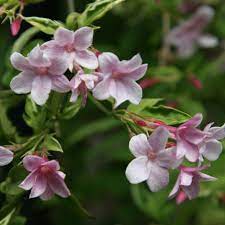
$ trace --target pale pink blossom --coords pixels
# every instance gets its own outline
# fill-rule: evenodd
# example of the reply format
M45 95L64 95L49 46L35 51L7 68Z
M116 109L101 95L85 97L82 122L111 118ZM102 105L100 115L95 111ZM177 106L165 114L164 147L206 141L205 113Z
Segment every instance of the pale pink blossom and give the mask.
M181 23L181 24L171 30L167 36L166 41L177 48L177 52L180 57L185 58L186 58L192 55L196 49L197 46L204 47L208 48L216 46L218 42L216 38L211 35L205 34L203 32L212 19L214 15L214 9L208 6L200 6L190 19Z
M204 131L206 134L205 138L203 140L200 144L199 146L200 150L200 161L203 161L203 157L211 161L214 161L218 159L223 149L222 144L222 143L218 141L221 140L225 138L225 124L221 127L212 127L213 123L209 123L205 128Z
M98 61L96 56L93 52L89 50L89 47L91 47L93 39L93 29L89 27L83 27L79 29L74 32L64 28L60 27L56 31L54 35L54 40L52 40L43 44L42 47L49 55L64 57L67 61L70 71L72 71L75 66L78 65L90 69L96 69L98 66Z
M4 166L8 164L13 160L13 156L14 156L13 152L8 149L4 147L0 146L0 166Z
M97 75L91 74L85 74L81 69L70 81L70 86L72 93L70 100L71 102L75 102L77 99L79 95L81 95L83 104L84 106L86 103L87 96L88 94L88 90L92 90L95 86L96 82L100 79L99 78Z
M67 69L67 64L64 59L55 57L53 58L47 56L44 51L40 49L39 44L29 53L27 57L25 57L19 53L16 52L12 54L11 58L11 62L14 68L22 72L11 80L10 86L13 91L18 94L25 94L30 93L33 100L39 105L43 105L47 100L49 96L50 91L53 90L59 92L65 92L69 91L69 81L64 74Z
M197 128L200 124L202 120L202 114L196 114L195 116L183 124L181 125L176 129L175 136L177 143L177 158L180 159L185 156L190 162L196 162L199 158L200 155L199 150L199 145L204 139L206 135L206 132L204 132Z
M39 197L43 200L47 200L53 197L54 193L64 198L68 197L70 194L70 192L66 185L64 181L65 177L65 175L63 172L59 171L60 167L58 162L55 160L51 160L49 161L45 158L40 157L35 155L27 155L29 156L25 156L23 160L23 164L26 170L30 172L30 173L25 179L19 186L23 189L26 190L30 190L31 188L31 192L29 198L34 198Z
M176 201L178 205L187 199L191 200L197 197L199 193L200 189L200 182L203 181L213 181L217 179L213 177L208 175L201 172L202 170L208 168L204 166L202 167L189 167L181 166L180 169L180 173L177 180L175 185L169 195L169 198L174 198L176 195Z
M130 183L135 184L146 181L151 191L156 192L168 185L169 179L169 175L168 168L174 168L174 164L176 160L175 148L171 148L165 149L167 141L169 136L169 132L163 127L159 127L148 137L144 134L140 134L132 137L129 143L129 147L132 153L136 158L130 162L126 170L126 176Z
M139 54L135 55L134 57L129 60L120 61L118 57L112 53L106 52L108 53L103 53L99 55L98 60L99 58L99 70L103 75L103 80L98 83L94 89L93 92L94 97L99 100L104 100L110 98L108 97L112 97L115 99L115 103L114 107L118 106L122 103L127 100L134 104L138 104L141 100L142 96L142 88L135 82L143 77L147 69L147 64L142 64L142 60Z

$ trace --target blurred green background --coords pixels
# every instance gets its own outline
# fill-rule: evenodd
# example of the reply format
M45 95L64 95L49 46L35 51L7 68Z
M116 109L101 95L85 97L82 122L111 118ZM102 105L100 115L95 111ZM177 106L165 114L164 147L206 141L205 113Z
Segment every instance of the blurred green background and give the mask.
M128 163L132 158L128 148L129 137L126 129L120 122L108 117L98 110L92 103L88 102L87 106L78 113L72 120L61 122L62 131L60 140L64 150L63 160L60 154L56 155L59 159L67 175L66 182L83 206L96 219L88 219L80 214L76 206L69 201L56 197L46 203L38 199L30 200L24 198L25 203L21 210L23 216L27 216L27 224L32 225L46 224L51 225L188 225L225 225L225 157L223 152L218 161L212 163L208 173L219 178L216 182L203 184L200 196L197 200L186 202L178 207L173 200L166 199L175 181L176 173L172 175L169 187L158 193L151 193L144 184L138 185L130 185L126 179L124 172ZM220 43L216 48L203 50L199 48L193 56L185 60L181 60L173 56L166 64L162 65L161 49L163 42L163 17L165 13L169 14L171 28L187 17L192 13L183 14L177 9L182 0L161 0L158 4L152 0L128 0L114 8L94 24L102 28L95 31L94 46L101 51L110 51L115 53L122 59L131 58L135 53L140 53L144 62L149 64L149 70L145 78L158 78L160 82L144 90L144 97L151 97L164 98L167 104L174 104L177 108L193 115L197 112L202 112L205 117L204 123L215 121L217 125L222 125L225 120L225 8L224 0L207 0L197 1L201 4L211 5L215 10L215 17L206 30L219 38ZM39 4L27 6L23 15L47 17L52 19L65 21L68 12L66 0L48 0ZM11 37L8 21L0 26L0 69L1 89L7 89L10 78L16 74L7 69L9 49L16 39ZM5 144L6 140L4 133L5 116L12 121L12 126L18 128L22 135L29 135L31 131L22 120L24 101L8 108L6 112L0 108L1 141ZM75 7L77 12L82 12L90 1L84 0L75 0ZM197 90L190 81L190 75L193 75L202 82L203 89ZM39 42L50 39L46 34L39 34L35 37ZM29 27L27 24L23 23L21 33ZM15 224L19 225L18 220Z

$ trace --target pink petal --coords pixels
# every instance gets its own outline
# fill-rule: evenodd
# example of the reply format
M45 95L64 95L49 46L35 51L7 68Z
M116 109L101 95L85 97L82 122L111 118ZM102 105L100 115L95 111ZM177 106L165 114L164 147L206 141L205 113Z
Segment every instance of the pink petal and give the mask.
M37 174L37 171L33 171L35 172L30 173L22 182L19 186L21 188L25 190L30 190L33 186L35 182Z
M53 171L56 171L60 169L60 167L59 163L55 160L52 160L48 161L42 164L43 166L47 166L49 168Z
M92 52L88 50L85 50L81 51L76 51L74 57L76 63L86 68L91 69L96 69L98 66L98 61L96 55Z
M80 75L80 77L85 83L86 87L90 90L92 90L94 88L95 84L98 80L98 77L94 75L90 74L82 74L84 75Z
M144 64L140 66L131 72L127 73L124 74L124 76L128 77L135 80L138 80L144 76L147 70L148 65L146 64Z
M119 64L119 60L117 56L115 54L108 52L104 53L103 53L99 55L98 60L99 58L99 63L100 71L104 73L104 74L107 73L112 73L115 68L117 68L118 64Z
M65 51L64 47L57 44L59 43L54 40L50 40L52 41L45 42L41 47L41 50L44 50L45 54L47 54L47 56L52 57L62 57L60 56L64 55Z
M31 192L29 198L35 198L43 194L45 191L47 187L47 180L45 176L43 174L39 173L38 173L36 177L35 182L33 185L33 189L32 187Z
M47 76L36 76L32 84L31 96L34 101L39 105L44 105L47 100L49 96L50 90L51 92L52 83L51 79Z
M189 127L191 128L187 128L182 131L181 129L180 133L180 136L183 137L189 142L193 144L200 144L203 140L206 134L200 130L195 128ZM178 127L178 131L179 133L179 129Z
M219 141L215 140L210 140L205 143L204 150L202 154L204 157L211 161L214 161L218 159L222 151L222 145Z
M178 192L180 187L180 176L178 176L178 178L172 190L169 195L169 198L173 198Z
M53 175L49 176L48 183L49 181L49 185L53 192L64 198L68 197L70 194L70 192L65 183L62 177L58 174L51 174Z
M116 80L111 80L110 86L108 87L110 92L110 94L116 101L114 107L115 108L119 106L122 103L127 100L134 104L139 104L141 100L142 96L142 90L140 86L134 81L129 79L118 80L114 79Z
M181 172L180 177L180 185L186 186L190 186L192 182L193 176L191 173Z
M93 95L96 99L100 100L104 100L109 98L110 97L109 86L111 82L111 79L104 79L103 81L99 82L93 90L92 93L93 91Z
M188 126L186 127L190 126L195 127L199 126L202 121L203 117L202 114L199 113L197 114L189 120L180 126L184 127L182 126Z
M66 175L66 174L61 171L57 171L57 174L63 179L65 179Z
M23 165L27 171L33 171L37 169L38 169L39 166L42 166L40 165L46 161L41 157L34 155L27 155L29 156L25 156L23 159Z
M148 165L148 158L144 156L141 156L131 161L128 165L125 173L127 178L130 183L135 184L142 182L148 179L150 171L148 168L147 163Z
M129 144L129 148L134 156L137 157L142 156L146 156L148 151L151 150L151 147L148 142L147 137L145 134L138 134L140 135L136 135L131 138Z
M9 150L5 148L0 146L0 166L4 166L10 163L13 159L13 154L14 156L13 152L12 152Z
M209 129L209 132L212 133L212 137L211 138L215 139L220 140L225 138L225 125L224 125L220 127L213 127Z
M66 58L61 56L60 58L54 57L55 58L51 58L51 65L48 69L48 72L53 75L61 75L65 73L68 68L68 63Z
M93 37L93 29L89 27L83 27L75 31L74 36L74 45L76 49L80 51L81 50L85 50L91 46L92 45Z
M117 70L118 68L118 72L125 73L129 73L135 70L142 64L142 60L140 54L136 54L136 55L131 58L133 59L128 60L124 60L120 62L120 65L119 63Z
M32 83L35 77L35 75L30 71L25 71L27 72L23 72L13 78L10 83L10 87L15 93L20 94L26 94L30 92L32 87Z
M208 35L202 35L197 39L199 40L197 40L200 47L205 48L213 48L217 46L218 46L219 40L218 42L218 38L212 35L206 34Z
M57 91L55 92L65 93L69 91L70 90L70 86L69 82L70 83L67 77L63 75L59 76L54 76L52 79L52 90Z
M47 186L45 192L41 195L40 196L41 199L45 201L51 199L54 195L54 193L49 186Z
M147 181L147 183L149 187L152 192L156 192L167 186L169 182L169 175L168 170L161 167L153 163L152 163L149 169L150 169L150 172L149 177Z
M199 182L198 178L194 178L192 184L189 186L185 186L181 187L183 188L183 190L189 199L191 200L197 197L199 193Z
M46 55L44 55L44 50L43 52L38 44L28 55L28 58L29 62L32 66L39 67L47 67L51 66L51 62L50 61Z
M169 131L165 128L163 127L159 127L155 129L153 133L149 136L148 141L153 150L153 151L157 152L161 150L165 149L166 144L168 140L169 135Z
M199 175L201 179L201 181L214 181L218 179L216 178L211 176L203 173L199 172Z
M29 63L29 62L24 56L17 52L15 52L11 55L10 59L13 66L15 68L20 71L28 70L32 68Z
M62 27L61 27L57 29L54 35L54 39L57 43L57 44L61 46L68 45L72 44L74 39L74 32L69 30Z
M181 162L182 161L177 160L176 155L176 149L175 147L171 147L173 148L169 148L164 150L159 151L159 153L157 155L157 163L160 167L167 168L177 168Z
M79 95L79 91L77 90L73 90L70 98L70 102L76 102L77 99Z

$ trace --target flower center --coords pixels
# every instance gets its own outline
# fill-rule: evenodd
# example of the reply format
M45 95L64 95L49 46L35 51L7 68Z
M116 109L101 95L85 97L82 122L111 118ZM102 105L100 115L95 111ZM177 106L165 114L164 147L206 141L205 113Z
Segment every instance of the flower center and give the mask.
M46 67L39 67L37 70L38 74L43 75L49 74L48 73L48 68Z
M120 78L121 77L121 73L117 72L113 72L112 75L113 78L116 79Z
M48 174L52 171L51 170L50 168L46 166L42 166L40 170L42 171L40 172L44 174Z
M157 158L157 154L155 152L151 151L149 151L147 155L148 157L149 158L147 159L154 160Z
M74 51L74 47L71 45L67 45L64 47L67 52L70 53Z

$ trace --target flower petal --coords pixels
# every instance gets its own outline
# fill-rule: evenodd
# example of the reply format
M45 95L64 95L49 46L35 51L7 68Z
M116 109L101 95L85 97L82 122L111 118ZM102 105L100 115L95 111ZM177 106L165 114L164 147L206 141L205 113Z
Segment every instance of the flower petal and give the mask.
M197 39L199 40L197 40L200 47L205 48L213 48L217 46L218 46L219 40L218 42L218 38L212 35L208 34L206 35L202 35Z
M114 54L109 52L105 52L105 53L100 54L98 58L99 62L100 71L104 73L104 74L108 73L112 73L115 68L117 68L118 64L119 64L119 60L118 57Z
M76 102L79 95L79 91L77 90L73 90L70 98L70 102Z
M148 141L153 150L153 151L157 152L161 150L165 149L166 144L168 140L169 135L169 131L165 128L163 127L160 127L156 128L154 132L149 136Z
M74 58L76 62L77 63L82 66L89 69L96 69L98 66L98 61L96 55L92 52L88 50L85 50L81 51L76 51L74 55Z
M120 71L117 71L123 73L127 73L131 72L139 67L142 63L142 59L140 55L141 54L137 54L134 56L129 60L124 60L120 62L118 69Z
M0 166L3 166L9 164L13 159L13 154L14 156L13 152L12 152L9 150L5 148L0 146Z
M189 199L191 200L197 197L199 193L199 180L198 178L194 178L191 185L189 186L185 186L181 187L183 188L183 190Z
M35 75L30 71L25 71L27 72L23 72L13 78L10 83L10 87L15 93L20 94L25 94L30 92L32 87L32 83L35 77Z
M12 64L14 68L15 68L20 71L28 70L32 68L31 67L28 60L22 55L20 53L16 52L12 54L10 58Z
M84 50L88 48L92 45L93 37L93 33L94 35L93 29L89 27L83 27L75 31L74 36L74 43L75 49L80 50Z
M149 187L152 192L156 192L167 186L169 182L169 174L168 170L161 167L153 163L150 166L150 172L149 177L147 181L147 183Z
M206 134L200 130L193 127L189 127L191 128L187 128L180 132L181 133L180 136L185 136L183 137L191 143L194 144L200 144L203 140ZM179 128L178 129L179 131Z
M58 171L60 169L60 165L59 165L58 161L54 160L49 160L51 161L48 161L42 164L43 166L47 166L49 168L53 171Z
M127 73L124 74L124 76L128 77L135 80L138 80L144 76L147 70L148 65L146 64L144 64L140 66L131 72Z
M50 199L54 196L54 192L52 190L49 186L47 186L45 192L41 195L40 196L41 199L45 201Z
M34 155L28 155L24 157L23 160L23 165L27 171L33 171L37 169L41 164L45 162L45 160L41 157Z
M199 175L201 179L201 181L214 181L218 179L216 178L211 176L204 173L199 172Z
M57 29L54 35L54 39L57 43L60 46L69 45L73 43L74 39L74 32L69 30L62 27L61 27Z
M54 76L52 79L52 90L53 90L60 93L65 93L69 91L70 90L69 81L67 77L63 75L59 76Z
M107 78L103 80L97 84L95 88L94 88L92 92L93 92L93 96L97 99L100 100L104 100L109 98L110 97L109 86L111 82L111 79L108 78L107 80Z
M28 60L31 65L37 67L48 67L52 64L51 63L47 56L45 55L44 54L44 50L43 52L38 44L28 55Z
M65 56L58 58L54 56L54 58L51 58L51 65L48 70L48 72L52 75L61 75L65 73L68 68L68 64L67 59Z
M173 198L178 192L180 187L180 175L179 175L174 186L169 195L169 198Z
M48 181L51 189L52 189L53 192L64 198L68 197L70 194L70 192L65 183L63 179L60 175L56 173L57 174L53 174L50 176L49 177Z
M25 190L30 190L33 186L35 182L37 174L37 171L33 171L35 172L30 173L22 182L19 186L21 188Z
M176 149L175 147L171 147L173 148L169 148L164 150L159 151L157 155L157 163L160 167L167 168L177 168L181 162L182 161L177 160L176 155Z
M211 161L214 161L218 159L222 151L222 145L219 141L215 140L210 140L205 143L204 150L202 154L204 157Z
M148 162L148 158L144 156L141 156L131 161L128 165L125 173L127 178L130 183L135 184L142 182L148 179L150 171L149 170L147 166Z
M211 127L209 130L210 133L212 133L212 137L211 138L215 139L220 140L225 138L225 123L223 126L219 127Z
M137 157L142 156L146 156L149 149L150 151L151 149L151 147L148 142L147 137L145 134L140 134L133 136L130 140L129 144L129 148L134 156Z
M186 186L190 186L192 182L193 178L193 175L191 173L187 173L182 171L180 175L180 185Z
M180 126L188 126L195 127L199 126L202 121L203 117L201 113L196 114L194 117L193 117L183 124Z
M38 173L36 177L35 182L33 185L33 189L32 187L31 192L29 198L35 198L43 194L45 191L47 187L47 180L45 176L43 174L39 173Z
M33 79L31 94L32 99L39 105L44 105L47 100L49 96L50 90L51 92L52 83L51 79L47 76L36 76L34 80Z

